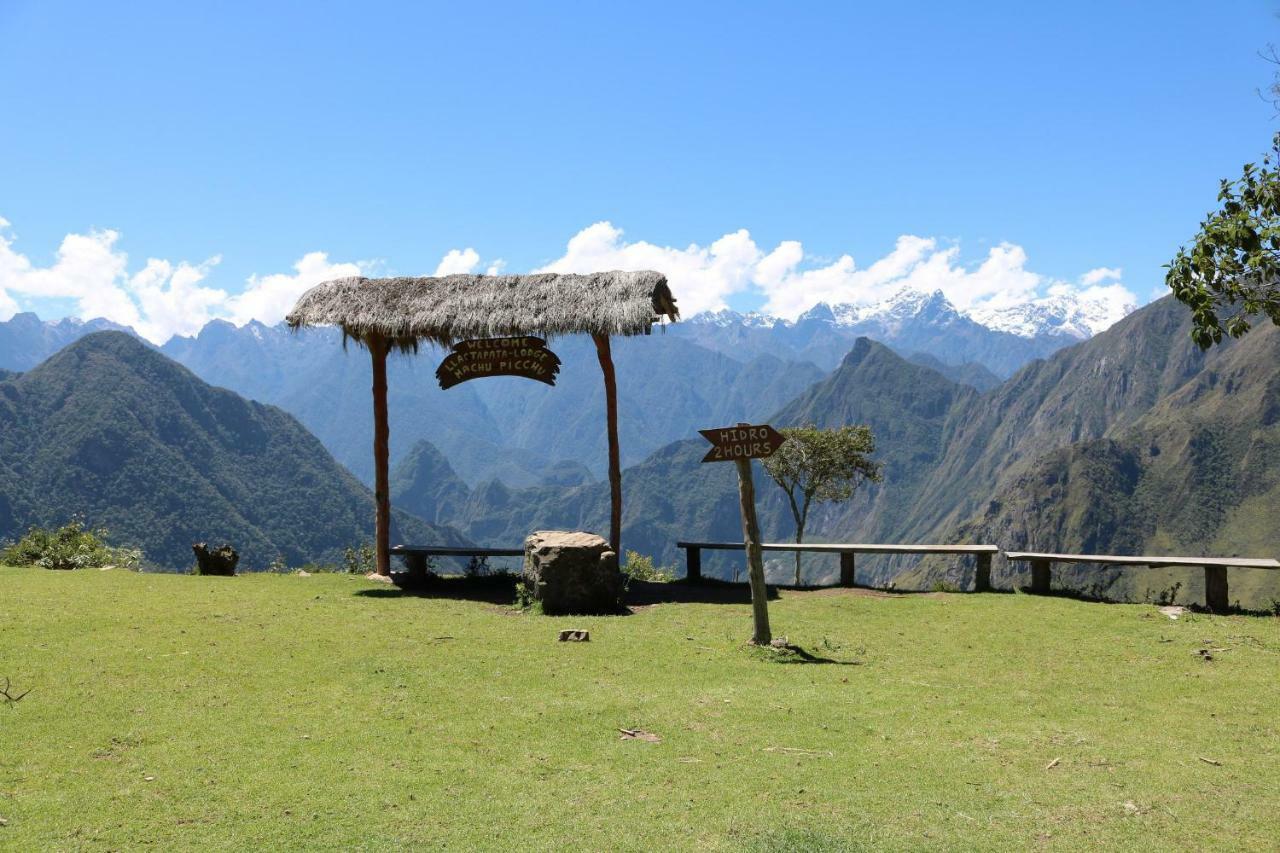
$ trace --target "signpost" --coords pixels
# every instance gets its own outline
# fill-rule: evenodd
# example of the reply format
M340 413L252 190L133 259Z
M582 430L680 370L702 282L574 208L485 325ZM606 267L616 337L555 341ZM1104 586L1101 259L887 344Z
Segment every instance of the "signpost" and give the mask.
M560 360L547 346L545 340L530 336L464 340L454 345L453 350L439 365L435 374L443 390L472 379L493 376L518 376L535 380L553 386L560 367Z
M767 595L760 538L756 512L753 477L750 460L754 458L764 458L773 454L787 438L771 426L740 423L736 426L698 431L713 445L701 462L732 461L736 463L739 479L739 495L753 608L754 624L753 644L768 645L772 640L767 608Z

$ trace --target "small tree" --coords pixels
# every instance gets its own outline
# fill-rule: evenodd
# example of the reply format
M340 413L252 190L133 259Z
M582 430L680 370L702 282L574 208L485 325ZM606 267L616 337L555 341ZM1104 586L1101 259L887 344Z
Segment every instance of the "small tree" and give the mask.
M802 544L810 506L815 502L840 502L849 500L864 481L879 482L881 466L867 457L875 451L874 437L868 426L846 426L835 429L821 429L809 425L779 430L788 438L773 455L762 460L765 471L786 493L796 525L795 542ZM801 575L801 552L795 553L795 583L799 586Z
M1280 327L1280 133L1273 140L1272 151L1263 158L1261 168L1246 163L1239 181L1222 180L1218 199L1222 208L1207 215L1191 248L1181 247L1167 268L1166 283L1177 299L1191 308L1194 325L1191 338L1204 350L1221 341L1224 334L1239 338L1251 328L1250 317L1267 316ZM1220 312L1231 312L1222 318Z

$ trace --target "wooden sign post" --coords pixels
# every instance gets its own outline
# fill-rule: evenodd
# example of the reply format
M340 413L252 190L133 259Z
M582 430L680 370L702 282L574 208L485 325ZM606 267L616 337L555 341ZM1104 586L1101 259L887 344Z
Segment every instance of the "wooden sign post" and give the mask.
M740 423L735 427L699 431L713 446L701 462L734 461L738 471L740 504L753 608L754 626L753 644L769 645L772 639L767 607L767 592L756 509L751 459L769 457L787 439L771 426Z

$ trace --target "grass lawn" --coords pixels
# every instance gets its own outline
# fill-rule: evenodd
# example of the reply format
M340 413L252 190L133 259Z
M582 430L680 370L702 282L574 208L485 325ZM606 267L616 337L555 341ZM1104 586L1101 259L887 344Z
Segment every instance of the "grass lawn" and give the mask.
M676 849L810 850L960 848L1275 849L1280 833L1280 618L1191 615L1174 622L1146 605L1111 605L1017 595L876 596L851 592L786 593L770 604L774 630L828 663L782 663L775 653L749 648L750 608L739 604L659 604L624 617L562 619L513 613L485 601L404 596L361 578L337 575L206 577L4 568L0 573L0 677L31 693L0 712L0 842L10 849L218 846L223 848ZM557 643L558 628L589 627L591 643ZM622 727L656 733L661 742L620 738Z

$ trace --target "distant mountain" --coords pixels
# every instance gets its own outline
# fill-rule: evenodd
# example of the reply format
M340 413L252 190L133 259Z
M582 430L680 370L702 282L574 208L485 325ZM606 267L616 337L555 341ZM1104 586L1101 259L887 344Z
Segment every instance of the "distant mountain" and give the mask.
M54 322L41 321L34 313L18 313L6 321L0 321L0 369L21 372L36 366L70 343L95 332L111 330L133 332L126 327L101 318L85 321L72 318L67 318Z
M904 359L874 340L859 339L836 370L768 418L777 425L868 423L875 431L885 482L864 488L850 504L816 508L809 533L811 541L982 541L1008 548L1167 554L1280 555L1280 377L1280 329L1267 326L1203 353L1191 343L1186 308L1167 297L1140 310L1099 335L1030 364L985 394ZM741 536L731 467L698 464L706 443L696 440L669 445L624 473L624 544L668 561L677 560L676 539L736 539ZM581 525L603 530L607 493L599 485L571 490L476 490L461 520L473 538L510 537L530 526ZM945 577L964 583L970 578L955 561L867 559L859 558L859 579L924 588ZM1163 576L1143 571L1103 573L1061 570L1060 577L1134 596ZM779 491L758 474L761 527L766 539L787 539L794 528ZM1279 573L1254 572L1252 580L1232 585L1250 606L1265 606L1268 594L1280 597ZM835 569L815 558L812 578ZM719 560L720 572L740 558ZM1184 592L1198 594L1194 578Z
M1055 549L1085 553L1275 556L1280 553L1280 358L1280 330L1268 324L1204 358L1204 367L1135 417L1123 418L1102 438L1075 442L1040 457L1011 481L1006 481L977 518L961 526L961 535L1004 542L1007 547L1030 550ZM1062 567L1077 585L1119 589L1132 598L1168 587L1170 572L1093 573ZM1273 571L1238 572L1232 583L1233 596L1254 607L1268 606L1270 594L1280 598L1280 580ZM1201 577L1192 576L1187 592L1196 600L1201 594Z
M916 352L906 356L907 360L934 370L953 382L970 386L980 391L987 391L1001 384L1001 379L982 365L972 362L956 365L946 364L933 355Z
M980 316L960 312L939 290L931 293L905 289L889 299L867 306L818 304L793 322L760 314L740 314L730 311L700 314L672 327L673 333L691 338L706 347L733 354L767 353L779 358L809 360L828 370L834 368L857 337L867 336L902 353L919 353L933 357L947 366L977 363L1003 379L1033 359L1046 357L1059 349L1091 336L1124 316L1108 305L1058 295Z
M390 494L393 505L427 521L448 523L459 518L471 494L470 488L454 471L443 454L428 441L418 441L390 475Z
M996 309L977 310L971 314L975 320L991 329L1008 332L1023 337L1060 336L1073 341L1086 339L1105 330L1137 309L1137 304L1116 305L1109 301L1098 299L1083 299L1076 295L1058 294L1037 299L1023 304Z
M0 538L17 536L31 524L58 525L75 516L110 529L114 543L142 548L149 564L176 570L192 565L192 541L231 542L238 548L246 568L262 568L280 555L294 564L316 560L337 561L344 547L372 540L373 495L334 460L317 439L283 411L207 385L190 372L132 336L117 331L87 335L21 376L0 381ZM397 539L462 543L458 533L396 513Z
M460 479L473 486L495 478L514 488L603 476L607 461L602 378L593 343L579 335L550 342L563 364L555 388L515 378L486 378L441 391L433 374L443 353L425 345L418 354L391 358L388 383L392 465L398 464L423 439L438 448ZM241 328L214 321L193 338L174 338L163 351L212 383L291 411L327 445L336 458L366 482L372 480L370 373L368 354L354 345L344 349L337 329L305 330L298 334L253 322ZM654 335L615 339L612 345L618 378L621 444L624 464L637 462L668 441L696 434L698 428L765 415L825 375L813 364L789 362L767 355L736 359L659 330Z

